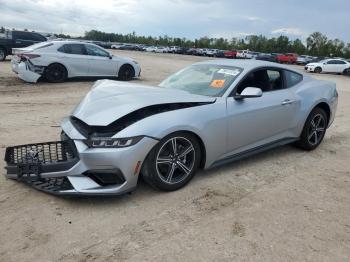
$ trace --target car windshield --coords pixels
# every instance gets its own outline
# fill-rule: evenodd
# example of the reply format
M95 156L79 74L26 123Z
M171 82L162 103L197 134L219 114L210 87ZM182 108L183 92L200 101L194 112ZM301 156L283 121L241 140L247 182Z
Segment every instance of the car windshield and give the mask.
M199 64L190 66L172 75L159 84L160 87L172 89L178 89L186 91L193 94L218 97L216 96L222 96L227 89L239 75L242 71L242 68L231 66L227 66L207 64Z

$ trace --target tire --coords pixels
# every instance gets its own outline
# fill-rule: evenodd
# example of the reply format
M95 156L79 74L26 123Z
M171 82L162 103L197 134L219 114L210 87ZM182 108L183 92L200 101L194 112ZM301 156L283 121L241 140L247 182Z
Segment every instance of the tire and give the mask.
M321 73L322 72L322 68L320 67L316 67L314 70L315 73Z
M345 75L350 76L350 68L348 68L343 71L343 75Z
M318 107L315 107L309 115L304 125L304 126L300 139L296 144L299 147L303 149L308 151L313 150L319 146L319 145L322 141L326 132L326 130L328 123L328 118L326 112L322 109Z
M63 65L55 63L56 64L52 64L47 67L44 74L47 81L53 83L59 83L64 82L67 78L67 71L65 67Z
M7 53L5 49L1 47L0 48L0 61L4 61L6 59Z
M181 188L187 184L194 176L199 167L201 158L201 152L199 143L197 139L194 135L184 132L175 132L163 138L151 151L147 157L142 168L143 179L150 185L158 190L167 191L173 191ZM174 144L176 149L175 154L174 153Z
M130 65L124 65L119 69L118 78L123 81L128 81L132 79L135 75L135 71L133 67Z

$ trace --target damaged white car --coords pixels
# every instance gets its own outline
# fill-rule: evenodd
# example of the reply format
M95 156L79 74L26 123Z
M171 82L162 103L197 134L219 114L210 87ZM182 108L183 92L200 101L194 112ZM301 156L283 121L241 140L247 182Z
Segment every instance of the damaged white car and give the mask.
M82 77L117 77L121 80L130 80L134 77L140 76L141 68L137 62L130 58L115 56L104 49L94 44L77 41L50 41L36 44L25 48L17 48L13 49L13 57L11 61L12 70L23 80L27 82L35 83L42 77L51 83L64 82L67 78Z

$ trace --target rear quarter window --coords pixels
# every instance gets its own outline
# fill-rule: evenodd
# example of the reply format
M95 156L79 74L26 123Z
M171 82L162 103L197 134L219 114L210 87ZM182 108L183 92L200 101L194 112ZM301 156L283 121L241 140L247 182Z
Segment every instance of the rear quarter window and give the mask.
M303 76L301 74L294 72L286 70L285 71L286 82L287 88L288 88L293 86L299 83L303 80Z
M86 53L85 48L83 44L64 44L64 45L57 49L60 52L66 53L68 54L85 55Z

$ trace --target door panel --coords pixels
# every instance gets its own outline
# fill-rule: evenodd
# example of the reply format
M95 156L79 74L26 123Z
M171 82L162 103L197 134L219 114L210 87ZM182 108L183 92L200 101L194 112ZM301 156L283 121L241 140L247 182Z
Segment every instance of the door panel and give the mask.
M65 64L69 67L68 69L68 73L70 77L87 76L88 76L88 72L89 66L88 60L86 55L72 54L65 54L67 53L63 54Z
M56 50L58 51L57 56L58 59L62 59L62 63L67 66L68 72L68 76L71 77L87 76L88 74L88 61L85 48L83 44L79 44L73 43L75 44L64 44Z
M328 61L330 62L326 62L328 63L324 65L324 71L327 72L336 72L337 70L337 65L332 61Z
M228 138L229 152L234 152L240 148L252 146L253 148L260 140L262 144L272 142L276 140L292 136L291 130L297 125L296 116L300 105L293 93L286 89L264 92L262 97L254 98L248 98L241 100L236 100L231 97L227 97L228 133Z
M95 45L87 44L85 44L85 46L87 53L89 61L89 74L95 76L117 76L117 63L109 53L103 49Z
M108 57L92 56L87 56L89 61L89 73L90 75L99 76L117 76L117 66L115 65L115 61L111 61L113 60Z

